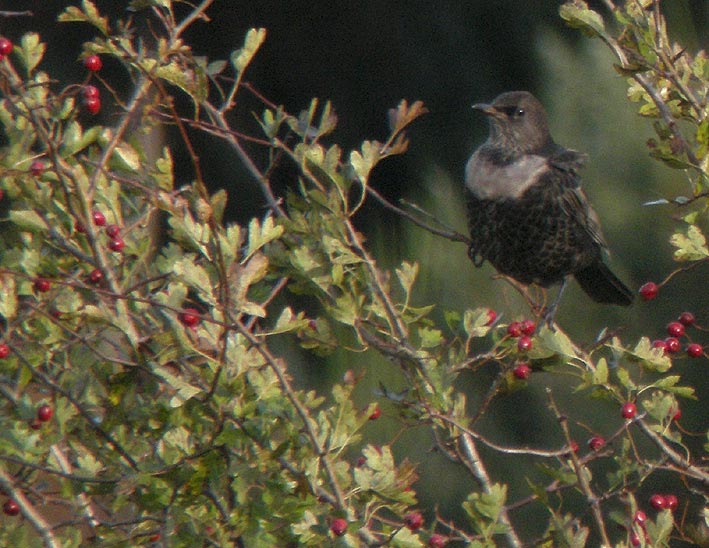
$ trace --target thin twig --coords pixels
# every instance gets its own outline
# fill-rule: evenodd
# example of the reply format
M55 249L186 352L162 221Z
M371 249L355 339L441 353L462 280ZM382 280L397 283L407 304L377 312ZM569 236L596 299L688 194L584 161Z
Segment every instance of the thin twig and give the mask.
M492 483L484 464L478 452L472 437L467 434L463 434L459 440L463 455L462 461L466 467L470 471L480 484L483 491L488 494L492 493ZM508 515L507 508L503 506L497 519L506 527L505 535L511 547L515 548L523 546L513 527Z
M24 494L21 489L16 488L13 479L4 469L0 467L0 488L4 493L17 503L24 517L32 526L42 539L46 548L61 548L61 543L55 537L49 524L39 512L37 512L34 506Z
M605 523L600 505L600 499L593 491L589 481L589 476L577 456L575 451L571 450L568 453L576 476L578 485L591 507L591 511L604 547L608 547L612 546L607 532ZM553 398L551 389L547 388L547 393L550 407L554 413L562 429L565 438L570 448L572 441L569 429L567 418L561 414Z

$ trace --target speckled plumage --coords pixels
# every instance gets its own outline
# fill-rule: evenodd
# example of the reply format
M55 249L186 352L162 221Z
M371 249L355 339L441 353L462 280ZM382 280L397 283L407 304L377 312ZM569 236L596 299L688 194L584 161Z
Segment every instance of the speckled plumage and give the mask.
M532 95L526 92L509 92L498 97L489 105L475 105L490 117L491 132L488 141L475 151L466 168L466 193L471 239L470 256L477 267L487 260L500 272L526 284L535 283L545 287L563 281L568 275L574 275L586 293L597 302L626 305L632 301L632 294L602 261L605 246L597 216L589 204L580 186L578 171L584 160L583 155L555 144L548 131L544 109Z

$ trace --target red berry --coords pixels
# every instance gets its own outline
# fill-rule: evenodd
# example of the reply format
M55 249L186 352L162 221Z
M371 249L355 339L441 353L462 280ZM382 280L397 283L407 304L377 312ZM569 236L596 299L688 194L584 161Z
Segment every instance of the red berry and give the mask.
M92 72L96 72L102 69L102 62L99 56L94 54L89 56L84 59L84 67L88 70Z
M642 526L644 525L647 519L647 515L641 510L637 510L634 517L634 522L639 525Z
M518 339L517 346L518 350L524 352L529 351L532 347L532 340L528 335L523 335Z
M672 416L672 420L677 421L681 420L682 414L681 408L677 407L676 409L673 409L669 412Z
M678 321L684 325L685 326L690 326L694 324L696 320L694 314L690 312L686 311L682 312L678 318Z
M570 444L570 448L573 453L578 453L579 449L578 441L577 443L575 440L571 440Z
M5 343L0 343L0 359L6 358L10 353L10 349L8 345Z
M510 336L514 337L518 337L520 336L522 332L521 330L521 326L520 322L514 321L509 324L507 328L507 332Z
M356 463L356 467L359 468L360 468L366 464L367 460L365 456L361 455L360 455L357 460Z
M672 494L669 494L664 496L665 505L664 508L671 510L669 511L674 511L678 506L678 500L676 496Z
M91 85L87 85L83 87L81 92L84 99L95 98L99 98L100 94L99 89L95 86Z
M648 301L653 299L657 296L659 291L659 287L653 282L648 282L640 287L639 292L643 300Z
M179 314L179 319L185 326L190 327L194 327L201 321L199 316L200 312L194 308L187 308Z
M678 321L674 321L669 323L666 328L669 335L673 337L681 337L685 332L685 325Z
M664 351L666 352L667 350L667 345L666 341L657 339L659 340L657 340L653 341L652 346L654 348L660 348Z
M407 528L414 531L420 528L423 524L423 515L419 512L415 511L407 514L404 518L404 522Z
M38 160L36 160L31 163L29 170L32 175L37 177L41 176L45 169L45 165L42 161Z
M8 499L3 506L3 511L6 515L10 516L14 516L19 515L20 509L16 502L12 499Z
M446 538L439 534L432 534L428 541L428 548L443 548L447 543Z
M594 436L588 441L588 445L590 449L594 451L598 451L600 449L605 445L605 441L603 437L599 436Z
M86 233L86 229L84 225L77 220L74 223L74 229L78 232L84 234L82 233Z
M654 494L650 497L649 502L652 507L657 510L663 510L666 506L666 501L664 496L659 494Z
M632 419L636 416L637 408L635 403L631 402L627 402L622 406L621 413L622 417L626 419Z
M332 521L330 527L331 532L336 536L340 536L344 535L347 529L348 525L347 521L343 518L337 518Z
M513 373L514 377L520 380L524 380L528 379L531 373L531 369L529 365L524 363L518 365L513 369Z
M33 285L35 290L39 292L48 292L51 288L51 283L49 279L43 278L36 278Z
M640 546L641 542L641 540L638 534L634 531L633 530L630 534L629 539L631 546L635 547Z
M42 422L36 418L34 418L29 424L30 428L34 430L38 430L41 428L42 424Z
M380 407L377 405L372 412L369 417L369 420L374 420L378 419L381 415L382 413Z
M121 229L119 225L113 224L107 226L105 230L106 230L107 235L111 238L117 238L120 234Z
M157 542L161 537L160 533L155 533L151 535L148 537L149 542Z
M526 335L531 336L533 335L536 329L536 325L534 321L527 319L521 322L521 330L522 334Z
M112 239L111 239L108 245L109 249L110 249L115 252L121 252L125 246L125 243L123 239L119 236L116 237Z
M84 99L83 104L86 110L90 113L96 115L100 110L101 106L101 102L99 97L88 97Z
M89 275L89 279L92 283L97 284L101 282L103 278L103 274L101 270L97 268L93 270L92 270L90 274Z
M0 37L0 56L4 57L8 55L12 52L13 48L13 43L8 39L4 37Z
M104 226L106 223L106 219L104 215L101 211L97 210L94 210L92 214L92 218L94 225L99 226Z
M692 343L687 346L686 351L689 357L693 357L694 358L699 357L703 355L703 348L701 344L696 343Z
M666 345L666 349L665 349L667 353L675 353L679 351L681 347L680 343L678 339L674 337L668 337L665 341Z
M485 324L485 326L490 326L494 324L497 318L497 314L495 310L491 309L488 309L487 312L488 321Z
M51 406L44 404L38 408L37 413L37 419L42 422L47 422L52 419L53 414L53 410Z

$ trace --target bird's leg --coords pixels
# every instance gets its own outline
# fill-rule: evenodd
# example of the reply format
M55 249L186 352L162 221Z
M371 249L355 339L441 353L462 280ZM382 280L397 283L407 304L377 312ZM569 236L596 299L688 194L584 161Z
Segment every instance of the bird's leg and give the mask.
M554 331L554 318L557 308L559 304L567 282L567 278L565 276L561 283L561 286L556 298L551 305L551 306L546 309L543 314L544 323L548 326L550 330Z

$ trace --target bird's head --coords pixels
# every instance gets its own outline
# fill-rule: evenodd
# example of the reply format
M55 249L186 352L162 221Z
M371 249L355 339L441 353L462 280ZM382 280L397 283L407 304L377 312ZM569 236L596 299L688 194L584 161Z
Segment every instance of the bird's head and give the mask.
M482 112L490 119L490 135L488 144L507 150L511 155L539 152L553 144L547 123L546 113L543 106L531 93L524 91L514 91L501 94L488 104L474 104L473 108Z

